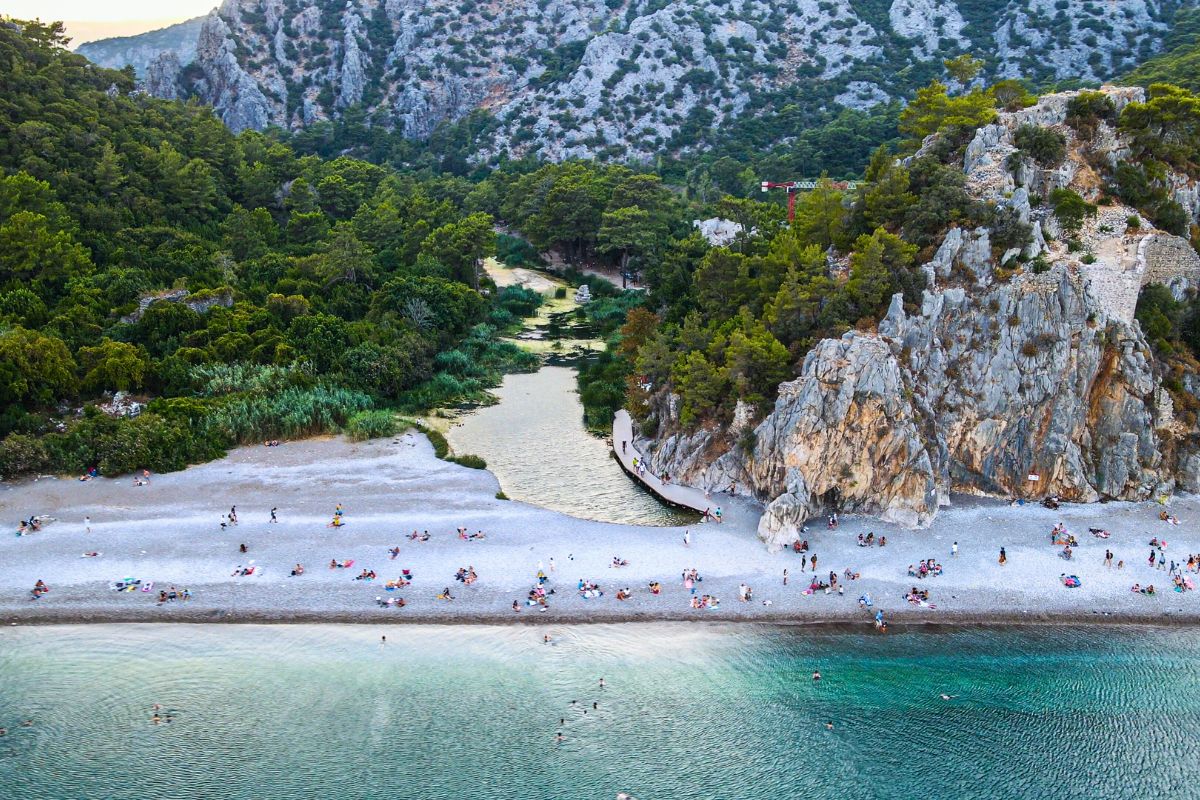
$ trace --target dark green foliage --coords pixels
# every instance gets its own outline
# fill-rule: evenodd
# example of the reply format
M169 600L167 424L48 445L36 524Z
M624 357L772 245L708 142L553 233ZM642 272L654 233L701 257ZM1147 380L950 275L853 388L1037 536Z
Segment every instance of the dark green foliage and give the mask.
M1064 188L1059 188L1052 191L1049 198L1050 204L1063 230L1070 235L1078 233L1085 218L1096 215L1097 209L1095 205L1088 203L1077 193L1072 190Z
M1060 164L1065 156L1066 150L1066 138L1062 133L1051 129L1029 124L1024 124L1018 128L1014 135L1014 143L1023 152L1032 158L1040 165L1047 168L1054 167Z
M302 157L278 133L231 134L208 108L130 95L131 76L98 68L63 49L60 26L20 22L0 26L0 129L13 134L0 137L0 430L7 474L35 469L73 471L97 465L107 474L135 468L172 469L217 455L234 444L348 429L357 436L386 434L390 412L373 406L443 397L446 377L457 383L456 397L481 394L507 369L530 369L536 358L498 340L497 328L477 326L490 315L528 311L535 301L522 291L504 293L495 305L476 290L479 261L495 247L491 216L465 208L468 187L435 178L417 179L347 156ZM86 405L117 389L143 393L151 400L148 412L132 419L110 418ZM459 353L471 369L433 371L438 351ZM352 108L339 125L354 125Z

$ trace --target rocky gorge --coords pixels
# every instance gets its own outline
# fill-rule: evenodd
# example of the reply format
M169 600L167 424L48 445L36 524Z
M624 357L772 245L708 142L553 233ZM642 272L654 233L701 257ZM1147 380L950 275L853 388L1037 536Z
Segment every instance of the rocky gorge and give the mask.
M1104 123L1084 141L1065 123L1071 93L1044 96L1038 104L977 130L961 164L972 193L1014 213L1033 227L1025 252L992 252L988 229L952 229L924 268L929 280L918 312L906 313L900 294L875 329L853 329L836 339L821 340L808 352L795 379L781 385L773 409L754 425L750 409L740 406L729 429L685 429L679 422L677 398L663 390L654 399L655 437L640 443L656 473L709 489L750 494L767 504L759 535L775 547L791 541L808 518L833 510L868 513L911 527L926 527L955 492L1030 499L1054 494L1070 501L1137 500L1200 487L1195 426L1178 421L1150 345L1133 314L1140 288L1153 281L1182 292L1196 288L1200 259L1187 241L1155 229L1133 209L1108 200L1079 232L1080 248L1071 248L1037 194L1068 186L1093 201L1103 193L1094 165L1115 164L1129 153L1122 135ZM1062 132L1069 145L1063 164L1047 170L1028 159L1012 159L1014 131L1028 123ZM1194 185L1182 175L1174 175L1175 196L1195 218ZM1115 107L1143 99L1142 89L1104 88Z
M749 0L508 0L494 4L467 0L225 0L193 33L173 34L156 59L146 55L159 39L88 44L81 51L105 66L119 67L134 59L150 92L163 97L196 97L213 106L232 130L278 126L293 130L348 114L416 139L480 110L494 119L476 157L535 155L553 160L593 157L648 160L664 151L702 147L712 131L734 119L768 118L787 128L808 124L816 114L843 108L864 109L902 97L941 70L941 59L969 51L986 58L986 77L1025 77L1040 83L1070 78L1093 82L1118 75L1158 50L1180 3L1170 0L1007 0L997 3L974 0L790 0L784 4ZM780 129L779 139L796 133Z

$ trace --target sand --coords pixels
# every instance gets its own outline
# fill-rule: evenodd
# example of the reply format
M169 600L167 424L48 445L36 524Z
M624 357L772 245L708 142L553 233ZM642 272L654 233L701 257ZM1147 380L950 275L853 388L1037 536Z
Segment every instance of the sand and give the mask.
M935 623L1074 621L1200 622L1198 593L1174 593L1166 573L1146 566L1152 536L1167 539L1167 561L1200 552L1200 499L1176 497L1168 508L1184 522L1176 527L1157 520L1158 504L1113 503L1049 510L960 497L927 531L905 531L869 518L845 518L836 532L815 524L809 536L822 578L850 567L862 577L846 585L845 594L803 593L810 578L793 552L770 553L754 534L760 509L743 500L713 497L726 511L725 523L691 526L691 547L683 547L683 529L628 526L577 519L520 502L496 500L497 482L490 473L439 461L424 436L413 433L363 444L332 438L236 450L224 459L154 478L148 486L136 487L130 477L87 481L56 477L0 484L0 619L8 623L102 621L576 622L667 619L869 623L874 613L860 608L856 598L867 592L892 621ZM540 561L551 577L550 611L510 607L532 587ZM704 577L698 591L720 597L719 610L693 610L679 576L693 566ZM1061 519L1081 541L1074 561L1064 562L1049 541L1049 528ZM941 560L945 573L922 581L907 576L907 566L929 556ZM14 537L19 519L45 513L57 519L32 536ZM110 585L126 576L154 582L155 592L115 593ZM913 584L930 590L934 608L913 607L902 598ZM383 580L399 576L402 567L414 572L414 584L393 594L384 591ZM190 588L192 600L157 604L157 588ZM855 536L865 530L888 536L887 547L859 548ZM584 600L575 589L580 578L598 582L606 595ZM481 578L470 588L453 580L456 569L471 565ZM484 541L461 541L454 532L459 525L488 534ZM340 501L348 523L339 530L325 527ZM1106 545L1126 564L1120 571L1102 566ZM376 597L404 596L406 608L378 608ZM223 531L218 524L235 504L241 524ZM1134 581L1161 589L1153 598L1129 592ZM1066 589L1058 578L1063 572L1080 576L1083 588ZM28 592L38 578L52 590L35 602ZM414 529L431 532L432 541L417 544L404 537ZM1088 526L1104 526L1113 533L1106 542L1089 536ZM254 561L254 576L232 577L233 568ZM328 569L330 559L355 559L353 569ZM363 567L380 574L374 583L353 580ZM737 600L742 581L755 590L752 603ZM662 581L663 594L652 597L646 587L650 580ZM630 561L626 568L609 567L613 555ZM633 590L631 601L615 599L622 586ZM289 577L295 563L304 563L306 575ZM1008 565L996 563L1000 546L1007 548ZM456 600L434 599L448 585ZM279 524L268 523L270 508L278 506ZM397 544L402 550L394 562L386 551ZM95 549L101 557L80 558Z

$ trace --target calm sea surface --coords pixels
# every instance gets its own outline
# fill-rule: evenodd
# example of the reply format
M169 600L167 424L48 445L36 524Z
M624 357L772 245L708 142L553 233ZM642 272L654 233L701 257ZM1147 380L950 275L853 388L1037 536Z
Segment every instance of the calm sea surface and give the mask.
M569 367L547 366L535 373L506 375L501 387L494 391L500 403L470 413L447 434L456 452L482 455L509 497L582 518L612 522L659 526L685 524L697 521L698 515L681 512L661 503L632 480L621 469L604 440L589 433L584 426L582 405L576 392L575 371Z
M747 625L649 624L562 627L404 626L215 626L177 625L15 627L0 630L1 798L609 798L624 790L640 800L675 798L1111 798L1200 796L1200 638L1196 629L1108 628L994 629L876 635ZM171 723L151 724L154 702L172 715Z

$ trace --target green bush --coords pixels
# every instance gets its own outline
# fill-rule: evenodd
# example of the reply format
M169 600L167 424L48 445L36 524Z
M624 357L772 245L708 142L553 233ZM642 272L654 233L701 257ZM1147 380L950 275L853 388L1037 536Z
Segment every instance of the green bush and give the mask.
M351 439L358 441L395 435L399 429L399 424L396 416L393 412L385 410L369 410L356 413L347 421L346 430Z
M452 456L446 459L446 460L468 468L482 470L487 468L486 461L481 457L471 454L467 454L460 456Z
M1081 227L1085 218L1089 216L1095 216L1097 212L1097 206L1086 202L1078 193L1064 187L1052 191L1050 195L1050 203L1056 217L1065 232L1070 235L1077 234Z
M1055 130L1030 124L1022 124L1014 134L1014 144L1022 151L1026 153L1040 165L1048 168L1055 167L1063 161L1066 153L1066 139L1063 134Z

